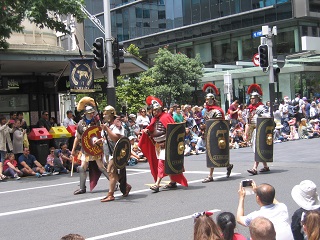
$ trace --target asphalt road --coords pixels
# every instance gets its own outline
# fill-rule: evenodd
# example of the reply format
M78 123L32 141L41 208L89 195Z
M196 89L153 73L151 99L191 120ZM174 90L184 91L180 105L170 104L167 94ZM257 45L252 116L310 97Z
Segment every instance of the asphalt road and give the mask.
M73 191L77 189L79 184L79 174L49 176L38 179L33 177L23 178L19 180L9 180L5 182L0 182L0 197L1 201L0 220L0 239L13 240L59 239L69 233L78 233L89 239L182 239L193 239L193 220L190 216L195 212L208 210L221 211L229 211L236 214L238 199L237 191L241 180L252 177L258 184L266 182L274 186L276 190L276 198L288 206L290 217L298 207L291 197L291 188L305 179L310 179L320 186L319 172L320 152L320 139L311 139L274 144L274 162L269 164L271 171L268 173L251 176L245 171L253 166L253 154L250 148L231 150L231 162L235 165L230 179L225 177L226 168L217 168L214 175L215 181L210 183L202 184L202 179L208 175L204 154L185 158L186 176L189 182L189 188L180 187L176 190L161 191L153 194L147 185L153 183L148 164L143 163L127 168L128 181L132 186L131 194L126 198L122 197L120 192L116 192L116 201L107 203L101 203L100 199L105 196L108 188L108 180L102 177L94 191L85 194L74 196ZM245 214L258 209L254 195L245 197ZM239 225L237 231L249 237L248 229ZM170 181L166 177L163 181Z

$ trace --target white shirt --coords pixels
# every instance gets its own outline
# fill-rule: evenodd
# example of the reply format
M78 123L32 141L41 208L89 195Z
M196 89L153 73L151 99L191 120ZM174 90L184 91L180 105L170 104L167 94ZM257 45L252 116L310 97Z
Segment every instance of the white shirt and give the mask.
M290 225L289 224L289 218L287 206L283 203L276 203L278 204L273 204L261 207L260 210L252 212L246 216L245 217L245 225L248 226L250 225L251 221L257 217L264 217L270 220L274 225L274 226L276 233L276 240L293 240L293 237Z
M63 121L63 126L65 126L67 128L69 126L75 125L74 121L72 120L74 119L69 119L67 116Z

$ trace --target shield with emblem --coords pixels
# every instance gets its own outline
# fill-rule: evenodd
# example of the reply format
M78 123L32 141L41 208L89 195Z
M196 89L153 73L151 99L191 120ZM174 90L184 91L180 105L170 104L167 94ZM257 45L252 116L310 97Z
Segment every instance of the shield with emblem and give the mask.
M179 174L183 172L184 170L184 152L185 146L184 148L185 128L185 123L171 123L167 125L166 139L165 150L165 173L168 174Z
M273 118L268 118L258 117L257 120L256 134L255 155L255 161L260 162L273 162L273 141L274 123Z
M129 139L126 137L121 137L117 142L114 148L113 154L113 158L114 164L115 165L117 169L123 169L127 164L129 158L131 154L131 145Z
M229 166L229 157L230 159L229 150L229 122L225 120L215 119L211 119L206 121L206 159L208 168L225 167Z
M100 139L101 137L101 127L99 126L92 126L88 128L84 131L84 132L81 139L81 145L85 153L89 155L94 156L101 155L103 152L102 144L94 144L95 140Z

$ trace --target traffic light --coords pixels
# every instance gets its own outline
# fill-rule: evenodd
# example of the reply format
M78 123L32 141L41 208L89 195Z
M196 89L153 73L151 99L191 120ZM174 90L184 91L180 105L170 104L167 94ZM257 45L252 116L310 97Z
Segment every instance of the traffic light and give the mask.
M113 43L113 55L114 63L117 69L118 67L119 69L120 63L124 63L124 54L123 43L119 42L116 38Z
M274 82L278 82L279 80L279 76L278 76L280 72L280 68L275 68L273 69L274 73Z
M105 56L104 39L101 37L97 38L96 37L94 44L93 42L93 46L95 49L93 51L94 56L94 60L96 64L96 67L101 69L105 67Z
M261 45L258 47L259 57L260 67L263 68L268 68L269 66L269 61L268 46L266 45Z

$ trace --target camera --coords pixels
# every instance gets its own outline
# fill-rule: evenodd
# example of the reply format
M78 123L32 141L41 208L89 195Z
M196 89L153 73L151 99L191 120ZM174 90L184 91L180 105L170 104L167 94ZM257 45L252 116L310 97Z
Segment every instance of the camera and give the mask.
M252 187L252 180L243 180L242 183L242 187Z

